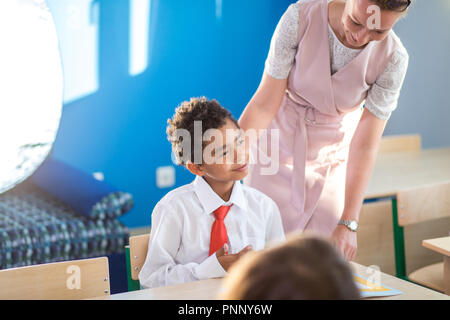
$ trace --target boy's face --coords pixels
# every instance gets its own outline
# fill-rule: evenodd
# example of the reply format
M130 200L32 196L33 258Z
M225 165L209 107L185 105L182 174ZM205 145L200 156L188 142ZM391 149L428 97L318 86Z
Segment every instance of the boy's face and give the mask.
M205 132L204 138L208 141L203 149L203 164L199 165L194 165L198 171L194 173L213 180L223 182L242 180L248 174L249 152L249 148L243 130L239 129L233 121L227 119L225 124L218 129Z

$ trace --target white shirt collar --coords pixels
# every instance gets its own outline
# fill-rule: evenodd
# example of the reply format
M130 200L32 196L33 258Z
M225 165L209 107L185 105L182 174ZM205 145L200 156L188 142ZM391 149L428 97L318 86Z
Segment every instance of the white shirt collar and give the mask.
M201 176L196 176L196 177L193 183L195 193L196 193L205 212L209 214L218 208L223 205L229 205L231 204L236 205L245 211L247 208L247 202L243 193L242 186L240 181L235 181L232 192L230 198L228 202L226 202L216 194L214 190L210 186Z

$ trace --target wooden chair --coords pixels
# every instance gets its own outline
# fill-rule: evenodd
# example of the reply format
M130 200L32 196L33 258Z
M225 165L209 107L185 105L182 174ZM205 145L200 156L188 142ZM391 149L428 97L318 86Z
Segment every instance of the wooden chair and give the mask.
M395 266L394 243L392 217L392 206L391 201L376 201L378 202L366 203L362 206L359 222L359 228L357 234L357 243L358 247L357 254L354 261L362 265L370 266L371 265L377 265L382 271L391 275L395 275Z
M61 300L84 299L110 295L110 289L108 260L107 256L98 258L77 260L35 265L15 268L0 270L0 299L17 300Z
M400 191L397 195L398 225L402 228L406 226L447 217L450 217L450 181L418 188ZM434 264L416 270L408 275L407 279L440 292L444 292L444 287L443 270L444 272L443 262ZM403 241L403 239L394 239L394 241ZM447 229L450 229L449 225Z
M131 291L140 290L140 285L138 276L141 269L145 261L147 254L150 234L141 235L133 236L129 238L129 246L125 246L126 252L126 257L128 285L128 290Z
M380 142L378 154L383 154L395 152L418 151L421 149L421 136L417 134L413 135L401 135L383 136Z

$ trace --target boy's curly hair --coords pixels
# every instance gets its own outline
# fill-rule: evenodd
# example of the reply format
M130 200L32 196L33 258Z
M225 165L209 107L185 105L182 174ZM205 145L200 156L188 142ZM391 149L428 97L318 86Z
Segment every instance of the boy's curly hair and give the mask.
M170 119L167 120L168 125L166 130L168 140L172 145L172 149L175 156L175 160L178 165L184 166L189 159L194 164L194 151L193 153L195 143L194 126L194 121L201 121L202 128L201 137L202 151L206 144L203 142L203 134L209 129L218 129L224 125L225 125L227 119L229 119L235 123L237 127L239 127L237 122L229 111L221 106L215 99L209 100L205 97L201 97L197 98L191 98L190 101L184 101L176 108L174 116ZM190 150L183 150L183 137L176 132L181 129L186 130L191 136Z

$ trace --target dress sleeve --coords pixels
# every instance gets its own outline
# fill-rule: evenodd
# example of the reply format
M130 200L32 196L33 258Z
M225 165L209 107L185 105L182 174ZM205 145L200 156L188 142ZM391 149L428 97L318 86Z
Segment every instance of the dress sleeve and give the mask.
M396 50L393 55L385 70L372 86L369 90L365 106L370 112L380 119L387 120L390 118L391 114L397 107L399 95L406 75L409 61L409 56L405 48L401 48Z
M281 18L272 37L269 52L265 64L265 72L272 77L276 79L286 79L293 65L298 46L299 20L299 12L300 4L298 1L297 3L291 4Z

